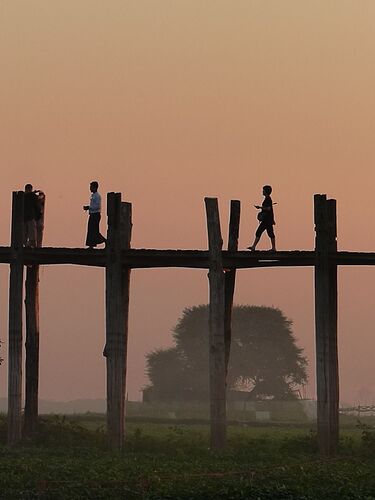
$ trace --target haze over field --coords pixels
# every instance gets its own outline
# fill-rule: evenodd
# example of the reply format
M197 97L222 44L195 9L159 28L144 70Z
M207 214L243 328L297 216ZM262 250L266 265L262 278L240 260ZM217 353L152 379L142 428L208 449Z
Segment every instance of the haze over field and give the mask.
M89 181L97 178L104 201L107 191L121 191L125 199L133 203L133 247L158 248L207 248L203 196L219 196L223 231L226 240L229 199L242 199L241 248L248 246L256 226L256 213L251 204L261 202L261 185L270 183L274 189L278 249L313 249L312 196L321 192L338 199L338 244L340 249L375 251L373 191L375 150L375 3L371 0L354 1L246 0L63 0L3 0L0 4L0 115L1 209L0 246L9 243L11 192L29 182L47 194L45 246L84 246L87 215L81 209L87 202ZM41 359L40 396L45 399L103 398L105 393L105 365L102 353L104 334L104 270L69 267L53 267L41 270ZM139 398L139 389L145 384L144 353L172 343L170 332L184 307L208 302L207 276L204 270L134 270L131 285L128 380L129 398ZM375 350L373 293L374 269L342 269L339 273L339 331L341 400L374 403ZM277 306L294 321L294 331L310 362L309 396L314 396L313 270L309 269L258 269L238 272L235 303ZM0 267L0 339L7 341L8 268ZM6 395L7 361L0 368L0 396ZM269 248L265 237L260 248ZM6 343L0 353L6 355Z

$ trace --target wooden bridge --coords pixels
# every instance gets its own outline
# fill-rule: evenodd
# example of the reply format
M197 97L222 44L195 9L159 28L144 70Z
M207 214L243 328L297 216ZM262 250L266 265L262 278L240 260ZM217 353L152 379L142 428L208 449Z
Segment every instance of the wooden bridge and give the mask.
M158 268L165 268L169 267L182 268L209 269L209 250L129 249L122 251L121 258L124 266L133 269ZM272 254L268 251L230 251L222 250L222 256L223 268L244 269L264 267L298 267L315 266L315 251L278 251ZM35 249L24 248L23 253L24 265L37 265L69 264L83 266L106 267L106 249L97 249L93 252L80 248L64 248L44 247ZM375 265L375 253L369 252L356 252L338 251L330 256L335 259L338 265L360 266ZM14 260L14 253L11 247L0 247L0 263L9 264Z
M327 200L325 195L314 195L314 211L316 242L314 251L251 252L238 250L240 214L240 202L232 199L227 250L223 250L223 244L217 198L205 198L208 234L208 250L164 250L131 248L132 212L131 203L121 202L121 193L108 193L107 198L108 232L106 249L42 248L43 225L39 225L38 248L32 249L23 247L23 214L24 192L13 192L11 247L0 247L0 263L10 264L9 319L8 442L14 444L33 433L37 424L38 412L39 334L39 266L68 264L106 268L106 344L104 350L107 363L107 425L110 446L114 449L122 448L125 434L125 404L129 298L131 269L173 267L208 269L210 313L209 330L211 443L212 449L223 449L226 442L226 377L231 341L231 318L237 269L268 267L298 267L313 266L315 271L316 372L318 409L317 420L318 436L321 453L328 455L336 451L338 438L339 396L337 339L337 265L375 265L375 253L337 252L336 231L336 200ZM25 411L22 425L22 321L24 272L26 268L25 302L26 316Z

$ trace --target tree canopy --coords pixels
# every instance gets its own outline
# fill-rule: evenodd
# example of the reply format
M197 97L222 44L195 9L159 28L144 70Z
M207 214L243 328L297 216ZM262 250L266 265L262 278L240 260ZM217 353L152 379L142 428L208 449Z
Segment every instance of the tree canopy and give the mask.
M293 399L297 396L295 390L307 381L307 361L303 354L303 350L297 346L292 330L292 321L286 318L279 309L268 307L242 305L233 307L232 322L232 339L227 381L229 389L248 390L250 399ZM173 330L175 346L168 349L159 349L147 354L147 371L151 384L148 389L154 392L156 398L162 400L207 400L209 388L208 383L209 352L208 337L208 305L200 305L185 309Z

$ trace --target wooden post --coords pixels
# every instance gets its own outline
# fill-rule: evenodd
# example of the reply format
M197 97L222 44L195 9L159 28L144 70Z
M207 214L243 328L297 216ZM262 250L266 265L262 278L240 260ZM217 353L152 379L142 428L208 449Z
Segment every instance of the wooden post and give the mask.
M26 341L25 345L26 351L25 374L25 401L24 424L24 435L28 437L32 436L36 429L38 417L38 393L39 371L39 265L34 265L26 269L25 296L26 336ZM41 212L41 216L37 223L37 247L42 247L44 224L45 195L41 191L38 197Z
M225 271L225 325L224 329L225 343L225 355L226 377L228 373L228 367L230 352L232 327L231 329L232 317L233 299L234 295L236 275L236 268ZM228 251L232 251L234 252L238 250L239 226L240 224L240 212L241 208L240 201L236 200L231 200L229 231L228 242Z
M22 418L21 414L22 398L22 311L23 289L23 246L24 224L23 218L24 206L24 191L13 192L12 201L12 218L11 241L12 259L10 267L9 308L9 336L8 379L8 444L13 445L17 443L21 438L22 428Z
M325 195L314 195L314 207L316 238L315 250L316 254L315 269L315 310L316 332L316 366L317 388L317 419L318 437L320 452L325 455L333 455L336 451L338 442L339 422L339 385L338 362L337 333L337 264L334 256L337 251L336 200L327 200Z
M107 198L108 228L106 252L107 256L106 265L106 343L104 354L107 359L107 425L110 448L119 451L123 446L125 426L126 363L128 328L128 317L130 270L122 267L122 249L130 248L131 234L131 203L121 203L121 193L109 193Z
M207 221L210 264L209 271L209 298L210 302L209 307L209 372L210 394L211 440L211 448L215 450L220 450L224 448L226 443L226 380L225 357L224 325L225 315L225 282L222 261L222 241L218 206L218 202L216 198L205 198Z

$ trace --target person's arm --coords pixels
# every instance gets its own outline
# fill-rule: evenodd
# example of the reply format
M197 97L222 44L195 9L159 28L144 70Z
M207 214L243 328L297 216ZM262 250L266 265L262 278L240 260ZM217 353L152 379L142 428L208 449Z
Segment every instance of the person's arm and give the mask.
M261 210L267 211L271 211L271 208L273 207L269 206L264 206L254 205L255 208Z
M86 211L88 211L90 209L91 203L91 198L90 200L90 205L87 205L83 206L83 210Z

